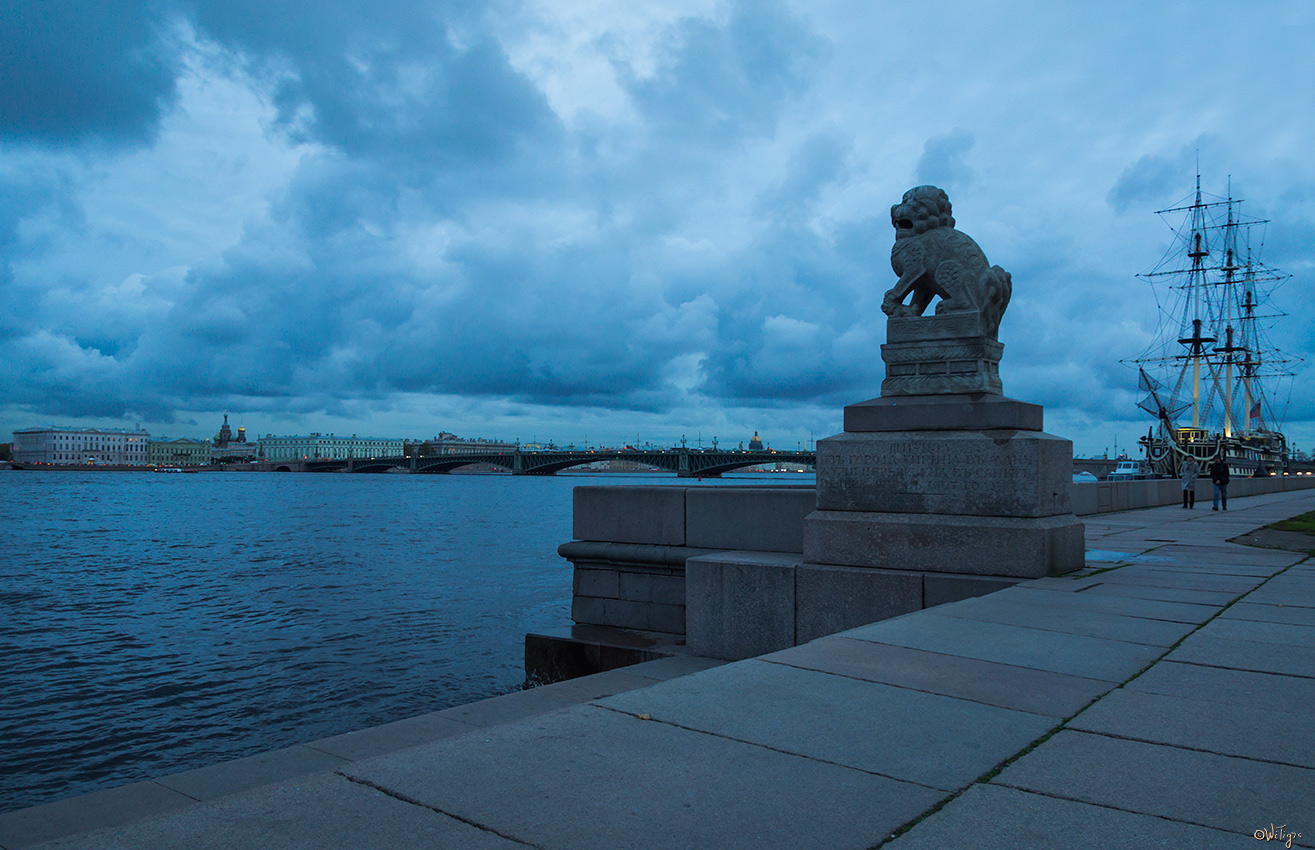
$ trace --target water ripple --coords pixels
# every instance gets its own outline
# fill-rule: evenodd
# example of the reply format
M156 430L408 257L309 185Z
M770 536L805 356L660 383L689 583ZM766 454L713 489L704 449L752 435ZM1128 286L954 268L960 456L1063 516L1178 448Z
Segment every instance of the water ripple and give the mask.
M277 476L253 474L166 476L101 473L0 473L0 498L8 516L0 528L0 611L0 678L6 690L0 705L0 812L302 742L463 703L519 685L523 634L569 621L570 567L553 549L570 536L571 480L490 476Z

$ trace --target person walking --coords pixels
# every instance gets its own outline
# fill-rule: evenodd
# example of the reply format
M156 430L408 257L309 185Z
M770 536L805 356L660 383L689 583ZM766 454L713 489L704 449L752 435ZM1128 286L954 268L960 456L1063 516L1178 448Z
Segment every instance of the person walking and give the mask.
M1209 472L1214 488L1213 510L1220 510L1221 504L1223 510L1227 511L1227 488L1230 481L1230 470L1222 453L1209 465Z
M1189 455L1180 467L1180 477L1182 485L1183 505L1184 509L1194 508L1195 500L1195 485L1200 472L1200 467L1196 458Z

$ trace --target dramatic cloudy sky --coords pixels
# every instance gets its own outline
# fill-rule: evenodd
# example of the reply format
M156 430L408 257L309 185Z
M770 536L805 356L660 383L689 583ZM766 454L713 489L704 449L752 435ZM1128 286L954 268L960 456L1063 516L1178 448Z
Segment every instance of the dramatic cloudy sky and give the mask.
M1014 276L1014 297L1001 329L1005 394L1046 405L1047 430L1071 438L1081 455L1128 444L1147 427L1136 408L1136 374L1118 360L1139 354L1156 328L1154 295L1135 275L1157 263L1172 234L1151 212L1189 194L1198 155L1206 190L1246 198L1250 213L1270 219L1264 257L1290 274L1276 341L1302 362L1285 423L1302 449L1315 441L1315 310L1309 302L1315 267L1315 15L1309 2L723 2L719 0L492 2L405 0L124 0L120 2L0 1L0 431L48 423L146 427L155 434L209 436L225 411L255 434L318 431L421 437L439 432L574 442L745 440L756 429L781 449L840 431L841 407L879 394L893 203L911 186L932 181L950 191L959 226Z

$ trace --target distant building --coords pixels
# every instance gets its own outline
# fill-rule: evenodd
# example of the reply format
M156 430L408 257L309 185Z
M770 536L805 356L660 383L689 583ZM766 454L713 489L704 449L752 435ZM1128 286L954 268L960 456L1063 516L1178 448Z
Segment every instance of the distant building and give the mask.
M760 451L764 450L764 445L756 429L749 443L748 449L751 451Z
M15 430L12 452L14 462L83 465L144 465L149 462L148 449L149 433L140 429L130 430L110 429L45 427Z
M332 434L313 433L305 436L281 436L267 435L259 440L259 444L264 458L271 461L399 457L403 456L403 440L386 438L363 438L353 435L349 437Z
M517 447L514 443L482 438L462 439L453 434L443 433L439 437L420 443L420 455L425 456L445 456L491 452L502 452L515 451Z
M205 465L210 463L212 445L210 441L185 438L169 440L150 440L148 444L148 456L150 464L160 466L186 466Z
M236 436L232 433L228 421L228 415L224 414L223 423L220 430L213 439L209 454L211 463L225 463L248 462L256 460L260 457L260 446L256 443L247 443L244 426L239 426Z

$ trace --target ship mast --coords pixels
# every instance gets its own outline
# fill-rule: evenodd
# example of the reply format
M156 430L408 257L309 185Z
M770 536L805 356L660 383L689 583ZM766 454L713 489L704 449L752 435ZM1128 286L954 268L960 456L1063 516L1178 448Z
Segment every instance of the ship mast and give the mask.
M1230 439L1233 435L1233 384L1235 353L1245 350L1245 346L1234 345L1233 306L1236 301L1235 275L1238 269L1236 260L1237 248L1237 224L1235 219L1230 176L1227 215L1224 231L1225 261L1222 267L1224 296L1221 300L1224 307L1225 336L1226 341L1224 346L1216 348L1216 352L1223 355L1226 370L1224 417L1224 436Z
M1290 357L1272 348L1261 326L1278 315L1269 299L1273 289L1286 278L1253 256L1252 234L1263 236L1265 221L1242 214L1240 199L1232 197L1231 178L1225 199L1202 192L1199 170L1194 192L1175 207L1156 211L1173 232L1175 240L1153 270L1137 275L1153 284L1166 277L1170 298L1160 301L1161 324L1153 342L1133 363L1140 368L1139 386L1149 396L1138 405L1160 421L1161 438L1145 437L1149 459L1162 464L1161 471L1171 475L1178 458L1191 454L1203 458L1206 447L1190 450L1188 444L1210 439L1217 455L1250 460L1262 466L1285 456L1284 437L1276 428L1282 414L1271 406L1273 386L1262 386L1267 378L1291 378ZM1174 420L1191 406L1191 429L1177 426Z
M1205 261L1209 254L1209 245L1206 239L1206 207L1202 202L1199 172L1196 181L1195 202L1191 206L1191 241L1189 245L1189 254L1192 264L1187 285L1188 295L1185 312L1191 311L1192 336L1177 340L1188 348L1186 356L1192 367L1192 428L1200 428L1201 363L1205 357L1205 344L1215 342L1216 338L1202 336L1201 306L1205 300L1206 277L1205 270Z

